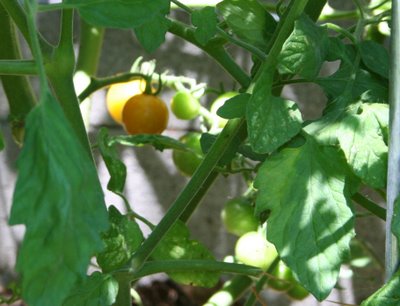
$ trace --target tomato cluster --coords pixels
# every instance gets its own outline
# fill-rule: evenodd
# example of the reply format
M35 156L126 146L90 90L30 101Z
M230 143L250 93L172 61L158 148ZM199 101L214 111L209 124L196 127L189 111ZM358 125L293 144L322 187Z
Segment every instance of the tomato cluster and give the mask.
M235 246L235 260L244 264L257 267L265 271L269 270L279 255L273 244L266 239L265 229L260 226L260 222L256 217L252 203L247 197L239 197L230 200L225 203L221 212L221 218L227 232L239 236ZM291 270L280 259L270 274L266 285L269 288L284 292L290 297L297 300L302 300L308 296L309 292L297 282Z
M119 83L111 85L107 93L106 100L107 108L110 115L116 122L123 125L128 134L160 134L166 129L168 122L169 115L167 106L160 98L152 94L145 93L146 86L146 82L142 80L134 80L129 82Z

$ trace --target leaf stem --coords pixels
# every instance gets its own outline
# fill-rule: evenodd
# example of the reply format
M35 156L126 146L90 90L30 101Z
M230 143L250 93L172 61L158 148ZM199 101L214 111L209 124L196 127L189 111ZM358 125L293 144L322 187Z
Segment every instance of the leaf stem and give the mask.
M358 204L370 212L374 215L385 221L386 219L386 210L367 198L361 194L360 193L356 193L356 194L352 196L352 200L353 200Z
M262 275L263 271L256 267L233 263L222 262L211 260L165 260L161 261L150 261L145 263L141 268L134 272L130 271L127 272L132 282L145 276L163 272L167 273L172 272L215 272L235 274L245 275L257 277ZM118 273L123 273L123 271L119 271Z
M328 29L332 30L339 33L350 40L353 44L355 44L357 43L356 39L353 34L352 34L347 30L335 24L331 23L326 23L323 25L326 25Z
M0 59L0 75L35 75L38 73L37 68L36 62L33 60L4 60Z

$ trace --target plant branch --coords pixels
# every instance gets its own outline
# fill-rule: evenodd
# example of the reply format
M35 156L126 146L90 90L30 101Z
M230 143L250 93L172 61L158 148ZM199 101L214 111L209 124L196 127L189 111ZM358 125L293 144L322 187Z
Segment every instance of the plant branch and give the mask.
M211 260L165 260L161 261L150 261L145 263L141 268L136 271L132 271L124 272L129 274L131 280L134 281L145 276L163 272L167 273L172 272L215 272L235 274L245 275L257 277L262 275L263 271L256 267L241 264L222 262ZM123 273L123 271L119 271L118 273Z
M0 59L0 75L35 75L38 73L37 68L37 66L34 60L4 60Z
M362 194L358 193L354 194L351 199L374 215L385 221L386 219L386 210L377 204L363 196Z

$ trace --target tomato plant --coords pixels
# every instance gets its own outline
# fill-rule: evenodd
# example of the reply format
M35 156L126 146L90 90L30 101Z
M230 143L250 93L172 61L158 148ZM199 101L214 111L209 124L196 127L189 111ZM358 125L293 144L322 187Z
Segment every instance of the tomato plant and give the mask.
M221 212L221 218L228 232L236 235L241 236L247 232L256 231L259 224L259 220L255 217L254 213L254 209L246 198L235 198L226 202Z
M181 173L187 176L192 176L195 171L200 164L202 160L202 151L200 142L201 134L196 132L189 132L181 137L180 141L188 147L191 151L187 152L179 150L173 150L172 156L174 164Z
M201 106L199 102L191 93L184 91L178 91L173 97L171 101L171 109L174 114L177 118L185 120L189 120L193 119L198 116Z
M34 0L0 0L0 76L8 104L10 126L21 147L18 162L18 174L8 220L10 225L24 225L26 230L18 252L16 271L21 279L21 298L29 305L40 306L97 304L131 306L131 290L140 278L163 271L179 283L211 287L217 284L221 274L237 274L227 286L231 294L230 302L218 302L220 306L227 305L246 292L247 305L253 305L265 283L282 290L295 299L304 299L310 294L319 301L325 300L338 284L341 266L349 259L352 239L358 232L355 222L366 215L358 212L358 206L367 211L368 217L386 221L385 283L361 303L365 306L387 306L399 304L400 277L398 252L395 239L399 239L400 138L398 61L400 52L399 8L397 1L354 1L354 8L339 10L331 7L326 0L261 1L257 0L223 0L214 5L196 6L176 0L94 1L65 0L58 3L38 3ZM155 59L142 63L140 57L127 72L99 77L97 71L105 30L111 28L132 31L146 54L153 54L172 35L192 44L222 68L232 80L232 90L217 98L208 112L188 92L211 99L211 94L225 92L224 86L217 88L182 75L159 72ZM171 150L176 168L191 177L156 226L138 213L138 207L131 204L125 188L128 171L119 153L119 146L139 147L149 145L160 151ZM202 209L202 199L218 177L237 175L254 195L254 206L231 201L222 213L227 231L239 236L235 248L236 262L221 262L201 242L192 238L186 223L197 209ZM89 102L92 93L109 86L106 104L112 118L124 126L129 135L115 135L102 126L95 139L87 137ZM312 99L292 101L285 90L294 84L317 85L326 104L319 116L309 118L304 110L312 107ZM178 118L190 120L197 116L180 140L171 137L174 128L159 136L168 126L168 109L162 99L165 86L178 92L170 106ZM59 42L55 45L48 41L37 25L38 14L60 11ZM124 214L106 202L95 162L98 155L111 175L106 187L125 203ZM139 80L160 85L150 95ZM9 156L8 141L1 136L0 153ZM367 188L387 205L379 205L365 195ZM287 288L283 281L289 275L291 270L297 281ZM99 271L87 275L87 271L93 257ZM75 40L75 18L80 20L79 38ZM333 62L337 64L329 75L322 70ZM257 225L265 226L268 237L255 230ZM149 235L143 235L139 221L149 228ZM390 36L392 50L389 55L385 44ZM20 53L20 39L29 51ZM32 76L36 76L39 86L32 86ZM242 49L240 57L230 50ZM282 262L275 266L277 255ZM277 275L268 281L268 275Z

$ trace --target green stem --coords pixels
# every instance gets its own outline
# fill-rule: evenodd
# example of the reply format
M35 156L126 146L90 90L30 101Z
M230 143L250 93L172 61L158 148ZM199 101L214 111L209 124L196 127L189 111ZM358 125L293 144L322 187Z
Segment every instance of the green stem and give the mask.
M0 59L0 75L35 75L38 73L37 70L37 66L34 60L4 60ZM1 42L4 43L4 41Z
M339 33L350 40L353 44L355 44L357 43L356 39L353 34L352 34L347 30L335 24L330 23L326 23L327 28Z
M238 275L224 284L223 288L211 296L208 300L203 306L228 306L232 305L236 301L249 289L253 282L253 281L250 277L242 275Z
M32 49L31 39L28 27L27 16L24 10L18 2L17 0L0 0L0 4L6 9L13 21L17 26L22 35L27 42ZM50 54L53 48L39 33L37 36L43 52L46 54Z
M72 40L73 36L73 10L63 10L62 12L60 41L58 46L55 51L53 56L50 61L47 69L49 78L58 99L69 122L75 133L77 138L81 143L90 157L91 155L91 151L84 124L82 118L73 82L73 76L75 64L75 59Z
M352 200L353 200L361 206L376 216L383 220L386 220L386 210L378 205L372 201L368 199L359 193L356 193L356 194L352 196Z
M115 277L117 279L118 285L118 292L116 300L113 306L130 306L132 305L131 290L131 281L124 276L126 275L120 274L116 274Z
M100 57L104 34L104 28L93 26L88 24L83 20L81 20L80 27L80 42L77 62L76 67L76 71L83 71L89 75L95 75L97 71L99 59Z
M388 281L397 268L399 260L398 242L392 233L392 224L394 217L394 208L395 202L400 193L400 140L398 136L400 132L400 47L400 7L398 1L392 1L392 20L391 29L392 33L391 42L391 54L390 59L391 61L389 95L390 99L389 146L387 190L386 245L386 254L385 265L386 273L385 277Z
M232 119L227 124L220 134L195 172L192 178L182 191L176 200L172 205L164 217L145 241L142 245L132 257L132 267L134 271L140 268L149 257L157 245L162 239L168 231L181 216L183 212L189 210L190 212L189 204L194 205L196 203L192 200L196 197L200 198L198 192L199 186L203 186L211 175L219 160L244 124L244 119Z
M2 85L8 101L10 109L10 118L13 125L18 125L14 128L20 128L24 125L24 121L26 116L36 103L36 99L30 84L25 76L1 76ZM15 27L6 11L0 1L0 59L20 59L21 55ZM22 142L22 139L17 140Z
M257 267L249 266L241 264L221 262L212 260L164 260L162 261L151 261L147 262L139 269L133 272L125 272L127 277L134 281L145 276L163 272L167 273L172 272L217 272L224 273L245 275L257 277L261 275L263 271ZM121 271L117 273L124 273Z
M210 56L216 60L227 72L230 75L239 83L244 87L247 87L250 83L250 78L232 58L224 49L220 39L212 39L204 46L199 44L196 40L194 36L194 30L183 23L179 22L180 21L171 20L171 25L169 31L173 34L180 37L193 44L204 51Z

